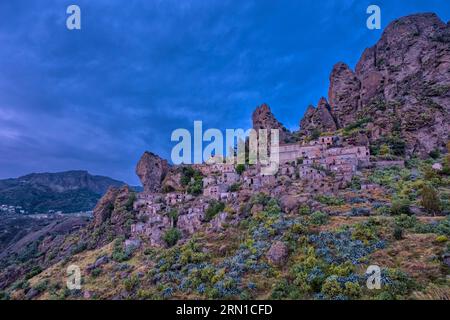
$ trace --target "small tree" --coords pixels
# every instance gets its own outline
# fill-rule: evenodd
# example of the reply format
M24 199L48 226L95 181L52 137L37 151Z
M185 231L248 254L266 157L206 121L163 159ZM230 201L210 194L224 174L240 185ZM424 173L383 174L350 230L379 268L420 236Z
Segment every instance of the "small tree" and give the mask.
M170 229L164 234L163 239L169 247L171 247L175 245L181 237L181 232L177 228L174 228Z
M393 215L410 214L410 201L407 199L401 198L397 198L392 201L391 212L392 216Z
M440 212L441 210L441 205L439 197L437 190L430 185L428 184L424 184L421 191L421 205L426 209L427 213L435 215L435 214Z
M171 220L171 226L172 228L175 227L176 223L178 219L178 210L174 208L169 211L168 216Z
M241 175L245 170L246 169L244 164L237 164L235 169L238 174Z
M319 129L315 128L314 128L311 133L311 138L312 140L316 140L320 137L321 133Z
M385 156L390 154L391 152L390 147L388 145L384 144L380 146L379 154Z

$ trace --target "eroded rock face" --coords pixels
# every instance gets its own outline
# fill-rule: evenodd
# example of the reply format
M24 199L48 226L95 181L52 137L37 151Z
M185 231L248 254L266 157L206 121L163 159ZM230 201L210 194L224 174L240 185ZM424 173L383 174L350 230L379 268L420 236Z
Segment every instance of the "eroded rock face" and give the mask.
M108 219L109 219L114 209L114 204L116 199L119 192L119 188L110 187L106 193L99 201L94 209L94 218L93 222L95 227L98 227Z
M301 131L300 129L301 134L306 135L312 135L313 131L318 130L318 132L332 132L338 129L335 121L331 113L329 104L326 99L322 97L319 101L317 108L312 107L314 106L309 106L303 118L300 123Z
M308 135L315 129L321 131L334 129L331 119L335 119L336 128L343 128L365 118L371 120L366 129L367 137L371 143L395 134L406 142L406 154L418 153L424 156L437 147L443 150L449 137L450 121L450 25L443 22L434 14L426 13L408 16L396 20L388 25L379 41L372 47L365 49L354 72L344 63L337 63L331 72L328 99L330 106L330 115L320 106L325 104L322 100L318 108L309 107L300 124L302 133Z
M180 167L171 167L168 171L166 175L161 184L161 186L165 192L179 191L183 191L184 189L183 185L181 183L181 172Z
M260 129L267 129L270 134L270 129L279 129L279 138L281 143L289 139L290 133L275 117L271 111L270 107L266 104L262 104L262 105L256 108L252 115L253 129L257 130Z
M272 244L270 248L266 254L266 256L269 262L276 265L281 265L286 262L288 255L288 248L284 243L280 241L277 241Z
M146 151L142 156L138 163L136 167L136 173L141 181L145 192L159 192L161 188L162 180L166 177L169 167L167 161L154 154L150 152Z
M133 201L135 194L127 185L121 188L110 188L104 196L102 197L97 205L94 209L94 218L91 226L95 229L100 227L101 225L106 224L108 230L116 235L121 235L128 236L130 233L130 229L127 225L127 220L136 218L136 214L133 210ZM107 237L103 233L102 237ZM101 240L106 240L102 238Z
M334 66L330 76L330 83L328 95L329 103L331 106L331 110L337 121L337 127L344 127L351 123L354 119L354 116L358 108L360 96L361 83L352 70L346 64L341 62Z
M364 52L356 68L356 76L361 80L361 89L360 93L361 105L360 114L370 115L374 120L375 127L383 128L382 133L389 134L393 129L396 121L400 124L401 134L407 143L407 151L411 153L416 151L421 154L427 154L436 147L443 148L448 138L450 117L450 26L445 24L434 14L417 14L398 19L389 24L378 43Z

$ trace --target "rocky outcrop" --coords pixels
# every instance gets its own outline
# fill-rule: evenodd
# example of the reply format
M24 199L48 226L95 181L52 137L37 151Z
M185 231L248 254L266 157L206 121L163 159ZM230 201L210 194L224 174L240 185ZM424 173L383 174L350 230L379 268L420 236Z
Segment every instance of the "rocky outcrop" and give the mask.
M145 192L159 192L161 189L161 185L163 180L166 176L169 168L167 161L154 154L150 152L146 151L142 156L138 163L136 167L136 173L141 181Z
M303 135L311 135L315 131L322 133L325 132L332 132L337 130L337 126L335 121L331 113L329 104L323 96L319 101L317 108L312 107L314 106L309 106L303 119L301 120L300 125L301 128L300 133Z
M279 136L280 142L287 142L289 139L291 134L275 117L271 111L270 107L266 104L262 104L262 105L256 108L252 115L253 129L257 130L260 129L267 129L270 135L270 129L279 129Z
M410 154L416 152L424 156L437 147L443 150L449 137L450 121L450 25L443 22L433 13L426 13L407 16L394 21L388 25L378 43L364 51L354 72L344 63L336 64L331 73L328 100L331 107L327 108L323 98L319 104L318 109L309 106L300 124L302 133L308 135L315 129L321 132L332 130L335 124L337 128L344 128L364 119L368 120L363 139L365 144L366 137L373 143L380 139L388 139L394 135L406 142L406 152Z
M183 167L173 167L168 170L168 171L166 175L161 184L162 190L165 192L179 191L183 191L185 187L181 184L182 168Z
M337 127L344 127L354 121L355 113L357 112L359 103L361 85L360 81L352 70L346 64L341 62L334 66L330 76L330 83L328 95L329 103L332 109L331 110L337 121Z
M119 192L119 188L110 188L106 193L99 201L94 210L94 216L93 223L95 227L98 227L108 219L110 218L111 214L114 209L114 204L116 199Z
M129 223L134 221L136 218L136 214L133 210L133 204L135 197L135 193L127 186L120 188L110 188L106 194L101 198L94 210L94 218L91 227L95 230L101 228L102 232L99 235L98 241L101 242L107 238L107 233L112 232L117 236L119 235L128 236L130 233Z
M286 262L288 255L288 248L284 243L280 241L277 241L272 244L270 248L266 254L266 256L269 262L275 265L281 265Z

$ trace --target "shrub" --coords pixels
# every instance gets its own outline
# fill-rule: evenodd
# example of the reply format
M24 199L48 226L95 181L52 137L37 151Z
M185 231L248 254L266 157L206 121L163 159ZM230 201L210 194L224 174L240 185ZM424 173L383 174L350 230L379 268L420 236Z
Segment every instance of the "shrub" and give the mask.
M361 294L361 288L359 284L354 282L346 282L344 285L344 292L345 296L346 296L353 299L358 298Z
M126 204L125 202L125 207L127 211L132 211L133 209L133 205L136 200L137 197L135 192L131 192L128 199L127 200Z
M123 283L126 291L128 292L132 292L137 286L139 282L139 280L137 276L136 275L132 275L132 276L124 280Z
M393 236L395 240L399 240L403 239L403 228L402 228L399 226L395 226L393 232Z
M226 205L222 202L216 200L212 200L209 204L208 208L206 209L205 216L205 221L209 222L210 221L220 212L224 210L225 206Z
M440 235L436 237L435 241L439 243L444 243L448 241L448 238L444 235Z
M240 175L244 172L246 168L244 164L237 164L235 169L238 174Z
M9 294L8 293L4 291L0 291L0 300L9 300L10 298Z
M345 204L345 203L344 199L331 196L321 195L319 195L315 197L316 200L321 203L324 204L331 206L337 205L341 205Z
M353 123L350 124L344 128L344 132L348 133L354 129L360 128L364 125L372 121L373 120L369 117L365 117L367 118L362 118Z
M361 182L359 177L355 176L353 176L350 184L351 189L356 190L360 190L361 188Z
M360 240L366 243L373 241L378 239L378 223L373 219L369 219L368 221L362 222L355 225L353 230L352 233L352 239L355 239Z
M337 277L333 276L329 276L325 281L322 286L322 293L328 297L331 298L335 298L343 294L343 291L340 284L337 280Z
M169 247L174 246L178 241L181 237L181 232L177 228L174 228L167 230L163 237L163 239Z
M440 157L440 153L439 149L435 149L433 150L429 153L429 156L434 159L438 159Z
M401 198L397 198L392 201L391 210L391 214L393 215L410 214L410 201L407 199Z
M264 210L268 215L278 215L281 211L281 209L276 199L273 198L269 200L269 201L265 207Z
M311 210L309 206L307 205L301 205L299 208L299 214L302 215L307 215L311 214Z
M316 140L320 137L321 133L319 129L315 128L314 128L311 133L311 138L312 140Z
M96 278L97 277L101 274L102 270L99 268L95 268L95 269L91 271L91 273L92 277Z
M230 192L236 192L240 190L241 186L241 184L239 183L235 183L231 185L229 189Z
M253 206L255 204L259 204L264 206L269 202L270 198L269 196L264 193L260 192L252 196L251 200L250 198L250 202Z
M39 266L34 266L31 270L26 276L25 278L26 280L30 279L39 274L42 272L42 268Z
M172 208L167 215L168 215L168 216L171 220L172 221L172 225L176 225L176 223L178 219L179 214L177 209L173 208Z
M414 216L410 216L403 214L399 215L401 216L396 217L394 221L395 221L396 226L406 229L414 228L417 224L417 218Z
M322 225L327 223L329 219L329 218L328 214L320 211L315 211L317 212L312 213L310 217L310 222L314 225Z
M180 182L183 186L187 187L187 192L192 195L198 195L202 193L203 188L202 175L200 171L196 170L191 167L183 167L181 174Z
M113 252L111 256L112 259L117 262L121 262L129 260L131 257L131 252L125 252L123 245L123 240L125 240L121 237L115 240L113 246Z
M437 192L435 188L428 184L424 184L420 193L421 195L421 204L429 214L431 214L435 215L435 214L440 212L441 208L441 204L438 193Z
M72 247L71 254L74 255L80 253L86 250L87 248L87 243L83 242L81 242L78 244L73 248Z
M48 280L43 280L41 281L35 286L34 287L35 290L40 293L45 291L46 289L47 291L48 285Z

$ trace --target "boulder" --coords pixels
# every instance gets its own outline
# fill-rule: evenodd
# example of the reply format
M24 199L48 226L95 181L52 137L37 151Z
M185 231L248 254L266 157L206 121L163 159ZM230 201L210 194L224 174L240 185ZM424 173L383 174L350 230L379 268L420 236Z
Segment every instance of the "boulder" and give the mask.
M267 258L269 262L275 265L281 265L285 263L287 259L288 255L288 248L284 243L280 241L277 241L272 244L270 248L266 254L266 258Z
M161 185L163 180L166 176L169 170L169 166L167 161L154 154L150 152L146 151L142 156L139 161L136 167L136 173L139 178L140 179L144 189L144 192L152 193L153 192L159 192L161 189Z

